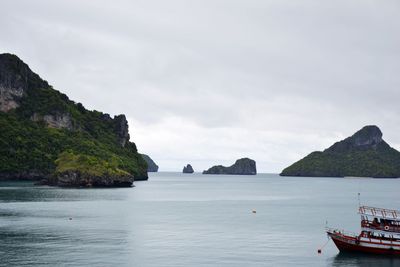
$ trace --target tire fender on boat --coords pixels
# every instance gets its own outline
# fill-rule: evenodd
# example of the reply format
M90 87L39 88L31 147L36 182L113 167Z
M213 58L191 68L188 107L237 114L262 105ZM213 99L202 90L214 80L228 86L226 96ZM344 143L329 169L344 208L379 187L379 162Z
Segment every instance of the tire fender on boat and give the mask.
M384 228L387 232L389 230L389 226L385 226Z

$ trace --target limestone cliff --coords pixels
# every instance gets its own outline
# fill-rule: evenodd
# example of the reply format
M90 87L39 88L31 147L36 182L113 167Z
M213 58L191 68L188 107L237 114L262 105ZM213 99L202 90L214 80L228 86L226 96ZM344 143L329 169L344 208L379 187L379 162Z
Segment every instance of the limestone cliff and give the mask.
M114 119L116 122L116 124L115 131L119 138L119 142L122 147L125 147L126 143L128 142L130 138L129 134L128 123L126 119L125 115L117 115L119 116L115 116Z
M67 113L61 114L54 114L56 115L49 114L45 115L41 115L37 113L35 113L31 116L31 120L37 122L43 121L48 127L53 128L62 129L64 128L69 130L73 130L73 127L71 115Z
M23 96L27 94L27 92L36 88L45 87L49 87L48 83L40 78L37 74L33 73L26 64L21 61L17 56L9 54L0 54L0 111L4 112L8 112L15 109L20 105L20 101Z

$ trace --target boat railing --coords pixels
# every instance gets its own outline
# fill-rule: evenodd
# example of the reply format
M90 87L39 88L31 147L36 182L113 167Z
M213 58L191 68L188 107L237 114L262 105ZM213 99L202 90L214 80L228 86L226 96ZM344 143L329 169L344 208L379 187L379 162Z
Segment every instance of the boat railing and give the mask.
M359 209L359 214L364 215L370 216L383 218L387 219L400 220L400 212L399 210L387 209L374 207L366 206L360 206Z
M357 237L360 235L353 232L341 229L329 227L325 227L326 231L332 233L348 236L353 237Z

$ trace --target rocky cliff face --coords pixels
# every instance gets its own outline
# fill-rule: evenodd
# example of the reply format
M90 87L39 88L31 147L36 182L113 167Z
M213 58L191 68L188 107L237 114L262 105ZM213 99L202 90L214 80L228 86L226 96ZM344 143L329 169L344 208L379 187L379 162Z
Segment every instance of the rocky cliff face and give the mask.
M43 115L43 116L37 113L35 113L31 116L31 120L37 122L41 121L45 122L48 127L52 128L73 130L72 118L71 117L68 113L52 115Z
M188 164L185 166L184 167L182 172L185 173L190 173L188 174L194 173L193 167L189 164Z
M159 167L149 156L145 154L141 154L142 158L144 159L147 164L147 171L150 172L158 172Z
M254 160L247 158L241 158L243 159L238 159L233 165L229 167L225 167L220 165L211 167L210 169L203 171L203 174L220 174L241 175L256 175L257 173L256 167L256 163Z
M343 177L347 176L366 177L377 177L375 178L385 177L389 178L400 177L400 152L390 147L382 138L382 131L376 126L373 125L364 127L351 136L341 141L334 144L322 152L314 152L283 170L281 176L298 176L321 177Z
M24 92L22 88L8 88L3 86L5 85L0 85L0 111L5 112L7 112L18 107L19 106L18 101L23 95Z
M33 73L27 65L18 59L15 55L7 54L0 54L0 111L7 112L16 108L19 106L20 99L22 98L27 91L37 87L49 87L48 83L40 78L37 74Z
M329 152L337 152L346 151L352 149L364 150L371 149L376 149L381 144L385 143L382 138L382 133L380 129L376 126L366 126L358 131L353 135L341 141L336 143L324 151Z
M128 142L130 138L129 134L128 123L126 119L125 115L119 115L114 117L116 124L115 130L119 138L119 142L122 147L125 147L126 143Z

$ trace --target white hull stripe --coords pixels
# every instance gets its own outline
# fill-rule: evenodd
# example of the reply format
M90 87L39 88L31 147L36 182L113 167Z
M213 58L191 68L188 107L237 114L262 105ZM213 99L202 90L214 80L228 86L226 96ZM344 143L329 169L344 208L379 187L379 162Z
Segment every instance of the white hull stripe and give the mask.
M385 249L392 249L398 251L400 251L400 247L399 247L388 245L368 243L364 242L360 242L359 246L366 247L374 248Z
M377 244L381 245L381 244L385 245L396 246L400 246L400 242L394 241L396 242L391 242L386 240L374 239L365 238L361 238L360 241L361 242L366 243Z

